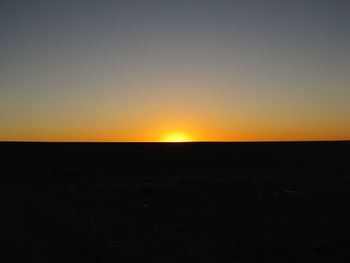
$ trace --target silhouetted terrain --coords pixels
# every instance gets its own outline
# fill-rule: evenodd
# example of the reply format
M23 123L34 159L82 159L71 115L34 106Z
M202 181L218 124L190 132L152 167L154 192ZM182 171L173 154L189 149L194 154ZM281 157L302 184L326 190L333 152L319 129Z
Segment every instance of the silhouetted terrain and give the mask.
M0 180L1 232L0 262L20 262L31 260L45 262L84 262L88 260L95 262L180 262L184 260L201 262L350 262L350 215L348 202L350 198L350 142L246 143L184 143L174 144L152 143L4 143L0 144L3 155Z

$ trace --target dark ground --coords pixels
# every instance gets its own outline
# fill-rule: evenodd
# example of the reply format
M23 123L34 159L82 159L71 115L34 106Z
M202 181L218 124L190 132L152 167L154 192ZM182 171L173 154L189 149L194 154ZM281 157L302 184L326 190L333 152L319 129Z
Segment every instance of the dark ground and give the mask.
M84 262L88 260L95 262L220 262L350 262L350 142L307 143L203 143L163 144L27 143L0 143L1 152L6 155L1 161L2 173L0 180L0 209L2 221L0 228L0 262Z

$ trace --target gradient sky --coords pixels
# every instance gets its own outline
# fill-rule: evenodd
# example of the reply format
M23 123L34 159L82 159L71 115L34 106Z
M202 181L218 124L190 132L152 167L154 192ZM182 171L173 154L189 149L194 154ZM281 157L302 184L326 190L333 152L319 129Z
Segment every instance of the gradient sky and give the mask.
M69 141L159 141L173 133L183 133L193 140L219 141L306 140L350 139L350 2L346 0L288 0L255 0L211 0L116 1L90 0L31 1L1 0L0 8L0 140Z

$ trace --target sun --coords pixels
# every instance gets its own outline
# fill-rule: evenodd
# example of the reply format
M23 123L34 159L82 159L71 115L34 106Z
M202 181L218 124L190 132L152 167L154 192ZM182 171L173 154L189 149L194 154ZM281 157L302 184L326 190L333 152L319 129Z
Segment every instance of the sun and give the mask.
M170 134L166 136L165 137L163 141L166 142L171 142L176 143L187 142L191 141L190 139L187 135L180 133L172 133L174 134Z

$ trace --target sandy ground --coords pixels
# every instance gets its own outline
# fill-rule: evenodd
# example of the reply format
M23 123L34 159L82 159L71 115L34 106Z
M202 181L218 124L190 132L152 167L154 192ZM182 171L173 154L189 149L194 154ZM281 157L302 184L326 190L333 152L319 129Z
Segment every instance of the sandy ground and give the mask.
M226 168L212 167L203 169L163 169L154 173L150 170L133 172L82 172L78 174L44 172L27 174L9 171L0 180L1 230L0 258L5 262L20 262L31 260L35 262L124 262L180 262L185 260L195 262L350 262L350 213L349 209L350 191L350 177L348 173L316 172L290 172L290 169L274 171L237 172Z
M1 184L1 196L3 224L1 237L2 241L1 256L16 260L30 257L57 262L82 262L88 259L97 261L111 259L123 262L136 262L147 259L153 262L178 262L185 259L197 262L347 262L350 258L349 252L350 236L350 217L348 201L350 196L350 178L343 176L308 175L301 178L277 176L260 178L256 175L218 178L213 176L187 178L182 175L167 177L149 177L128 175L117 179L113 177L68 179L56 178L48 180L39 179L23 180L19 182L8 181Z

